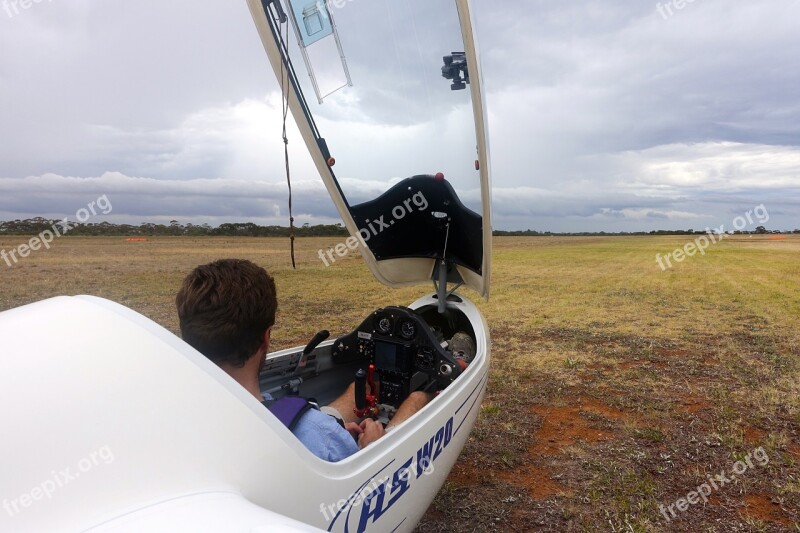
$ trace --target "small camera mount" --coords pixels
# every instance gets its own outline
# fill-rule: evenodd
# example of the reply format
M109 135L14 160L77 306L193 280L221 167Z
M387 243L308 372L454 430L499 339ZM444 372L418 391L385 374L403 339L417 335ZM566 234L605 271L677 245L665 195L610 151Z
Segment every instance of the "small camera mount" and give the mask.
M451 90L463 90L470 81L469 72L465 52L452 52L452 54L444 57L444 66L441 68L443 77L452 81Z

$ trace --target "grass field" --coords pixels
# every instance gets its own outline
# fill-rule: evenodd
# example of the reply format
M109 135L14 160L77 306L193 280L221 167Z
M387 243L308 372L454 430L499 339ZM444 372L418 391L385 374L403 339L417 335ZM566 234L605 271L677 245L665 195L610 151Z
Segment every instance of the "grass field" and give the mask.
M492 299L479 304L491 327L494 360L491 379L478 423L455 469L419 527L420 531L800 531L800 237L741 236L724 241L662 273L654 259L688 243L687 237L565 238L500 238L495 240ZM163 238L132 244L121 238L61 238L50 251L39 251L10 268L0 261L0 311L61 294L95 294L123 303L176 332L174 295L185 273L198 264L225 257L249 258L266 267L277 279L280 307L272 349L301 345L323 327L336 335L352 330L372 307L411 303L431 287L390 290L375 282L357 255L325 268L316 251L338 242L335 238L298 239L298 271L290 269L287 239ZM711 494L695 503L676 504L706 482ZM0 249L10 249L28 240L21 237L0 237ZM706 478L722 474L729 481L712 484Z

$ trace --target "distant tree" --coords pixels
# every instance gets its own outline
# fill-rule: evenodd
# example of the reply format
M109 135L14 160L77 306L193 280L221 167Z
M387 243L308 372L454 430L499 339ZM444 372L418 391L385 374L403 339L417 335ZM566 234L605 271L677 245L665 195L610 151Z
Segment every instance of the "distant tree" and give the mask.
M754 233L757 234L764 234L768 233L767 229L763 226L759 226L755 229Z

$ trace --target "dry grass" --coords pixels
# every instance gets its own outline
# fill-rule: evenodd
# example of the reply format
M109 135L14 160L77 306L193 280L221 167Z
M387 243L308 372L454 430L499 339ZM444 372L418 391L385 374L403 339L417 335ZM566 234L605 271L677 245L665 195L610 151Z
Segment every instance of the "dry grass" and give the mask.
M477 426L450 478L419 527L421 531L527 530L553 531L800 531L800 237L783 240L745 236L729 239L663 273L655 263L655 253L665 254L688 242L684 237L580 238L502 238L495 241L493 298L480 304L492 329L494 364L489 388ZM63 238L49 251L39 251L10 269L0 262L0 310L56 295L90 293L119 301L176 331L173 298L182 277L197 264L224 257L247 257L268 268L277 279L281 306L274 349L301 344L323 327L339 335L355 326L367 310L385 305L410 303L429 288L390 290L376 283L356 255L325 269L316 252L337 239L299 239L297 272L289 268L288 241L275 239L165 238L130 244L123 238ZM659 504L670 505L705 481L707 474L731 471L734 462L763 445L770 464L753 468L713 494L708 504L694 505L669 523L659 513ZM25 239L2 237L0 249L15 247Z

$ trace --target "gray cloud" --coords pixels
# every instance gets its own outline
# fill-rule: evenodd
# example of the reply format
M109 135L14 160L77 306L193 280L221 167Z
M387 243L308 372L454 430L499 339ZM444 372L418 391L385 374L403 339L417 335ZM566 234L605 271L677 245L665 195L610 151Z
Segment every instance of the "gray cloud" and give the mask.
M592 5L572 0L498 3L479 0L475 2L489 107L494 177L495 227L552 230L629 230L719 225L763 202L771 211L770 227L800 227L800 35L797 31L800 4L794 0L770 0L734 4L720 0L697 0L665 20L653 5L630 1ZM114 200L114 218L147 219L285 221L286 196L277 88L244 2L223 5L205 0L167 2L75 1L36 4L10 18L0 9L0 133L0 219L39 214L68 215L102 193ZM308 220L337 221L337 216L295 129L290 130L297 210ZM358 145L339 149L346 188L357 202L380 192L381 184L347 179L347 162L359 158ZM436 155L423 135L417 167L401 160L391 162L399 178L420 168L436 172ZM390 134L388 123L352 118L353 135ZM459 190L473 206L478 195L466 181ZM357 0L343 7L341 16L359 5Z

